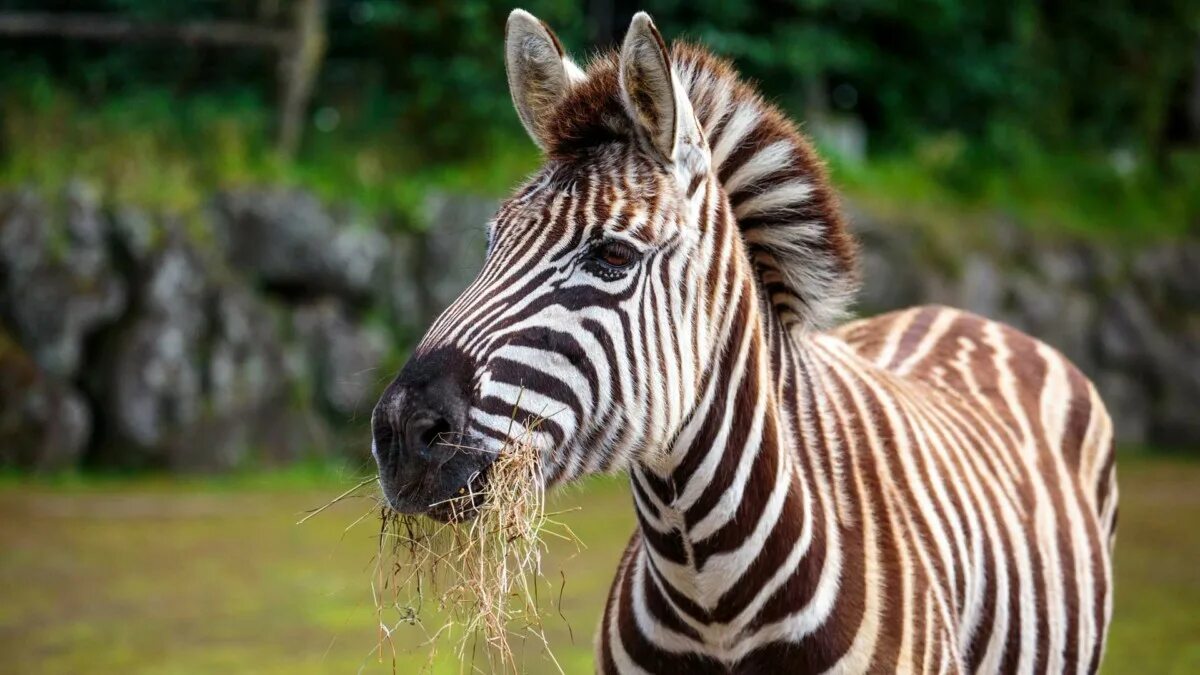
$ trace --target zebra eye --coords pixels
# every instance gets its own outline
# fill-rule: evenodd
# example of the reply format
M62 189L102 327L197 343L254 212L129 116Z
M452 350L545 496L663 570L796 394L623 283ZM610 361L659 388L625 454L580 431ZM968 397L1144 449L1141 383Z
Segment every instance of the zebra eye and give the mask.
M637 252L631 245L618 241L608 241L597 244L592 251L592 257L615 269L623 269L629 267L636 261Z

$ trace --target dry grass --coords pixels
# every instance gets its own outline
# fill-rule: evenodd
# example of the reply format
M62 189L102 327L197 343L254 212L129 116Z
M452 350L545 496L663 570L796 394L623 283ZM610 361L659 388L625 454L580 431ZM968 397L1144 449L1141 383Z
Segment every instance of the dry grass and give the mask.
M449 644L463 669L479 670L477 656L482 656L492 672L519 672L525 646L530 640L562 671L551 650L544 629L546 618L562 616L559 607L564 579L549 579L542 565L546 537L558 537L579 544L570 529L547 512L542 467L542 455L532 436L541 420L531 420L517 427L524 430L504 447L487 471L486 479L445 504L454 515L448 524L422 516L401 515L382 506L380 538L373 587L380 627L379 658L397 660L392 634L407 625L424 629L430 669L440 648Z

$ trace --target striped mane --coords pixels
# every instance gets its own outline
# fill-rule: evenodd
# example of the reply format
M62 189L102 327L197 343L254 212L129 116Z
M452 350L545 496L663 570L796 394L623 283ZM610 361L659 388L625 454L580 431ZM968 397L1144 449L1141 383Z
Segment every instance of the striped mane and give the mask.
M725 190L764 289L785 325L818 330L828 327L845 314L858 286L856 247L843 222L822 162L794 124L779 110L738 77L730 63L692 45L677 43L672 47L672 63L712 150L712 168ZM631 142L635 131L621 104L617 52L599 54L587 67L585 80L577 83L558 103L548 125L548 153L555 159L571 160L586 156L590 149L611 142Z

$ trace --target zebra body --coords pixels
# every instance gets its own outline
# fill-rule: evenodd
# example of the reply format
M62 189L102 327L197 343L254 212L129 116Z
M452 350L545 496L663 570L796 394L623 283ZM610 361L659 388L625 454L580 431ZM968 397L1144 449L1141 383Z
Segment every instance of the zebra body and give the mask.
M619 568L598 638L601 672L833 672L1096 672L1111 610L1110 544L1117 511L1110 422L1092 385L1056 351L1006 326L947 307L921 307L849 324L830 335L814 335L787 350L785 374L761 369L775 400L760 408L732 399L723 408L753 412L749 420L733 417L732 425L763 429L762 436L724 444L696 443L684 450L670 472L632 472L640 525ZM718 411L696 424L729 424Z
M830 332L857 288L855 252L820 162L793 124L740 80L728 64L686 44L669 49L645 13L636 16L620 52L598 55L585 70L574 65L546 26L519 9L508 19L506 67L517 113L547 161L489 223L489 255L477 279L436 321L374 411L374 451L385 493L396 510L442 515L432 505L487 476L487 468L509 436L513 414L537 419L547 484L562 483L592 472L628 470L639 523L618 570L597 637L597 671L626 673L990 672L1096 672L1111 611L1111 553L1117 499L1110 420L1092 385L1057 351L1006 326L950 308L922 307L846 324ZM436 439L458 434L448 455Z

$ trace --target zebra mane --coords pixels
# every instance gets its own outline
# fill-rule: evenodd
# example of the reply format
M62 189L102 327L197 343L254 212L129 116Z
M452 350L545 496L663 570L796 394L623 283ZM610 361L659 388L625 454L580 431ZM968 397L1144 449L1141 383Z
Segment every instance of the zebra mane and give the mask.
M672 49L672 63L712 150L712 167L727 195L764 290L785 325L816 330L827 328L844 315L858 287L856 243L846 230L823 164L808 141L778 107L764 100L754 88L738 77L731 64L696 46L676 42ZM586 79L572 87L556 107L548 125L549 141L547 149L551 157L569 160L588 155L589 150L605 143L631 141L635 131L621 104L617 52L607 52L596 56L587 67Z

